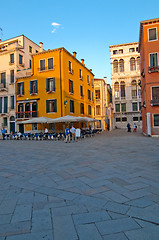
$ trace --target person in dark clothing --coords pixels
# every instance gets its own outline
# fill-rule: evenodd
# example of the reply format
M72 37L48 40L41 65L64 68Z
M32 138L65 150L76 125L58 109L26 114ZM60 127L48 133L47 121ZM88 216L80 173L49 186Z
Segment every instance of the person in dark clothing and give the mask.
M128 132L131 132L131 127L129 123L127 125Z

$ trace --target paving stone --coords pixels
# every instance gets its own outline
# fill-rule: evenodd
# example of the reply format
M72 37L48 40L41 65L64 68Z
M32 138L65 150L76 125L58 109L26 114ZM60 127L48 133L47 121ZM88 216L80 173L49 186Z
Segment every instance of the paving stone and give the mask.
M3 224L1 225L0 223L0 237L5 236L15 235L19 234L28 233L30 232L31 224L31 222L29 221L23 221L25 222L21 222L9 224Z
M8 214L13 213L14 210L17 202L17 199L13 199L11 200L6 200L2 201L1 205L0 206L0 214Z
M5 215L0 215L0 224L10 223L12 215L13 214L9 214Z
M38 210L34 211L33 209L32 223L32 227L31 232L34 233L32 232L51 230L52 228L52 223L50 209L41 209L43 210Z
M53 216L61 216L74 214L76 213L87 212L87 210L84 206L78 205L70 205L72 206L57 207L52 208L52 212Z
M87 239L96 240L102 240L102 238L97 229L95 225L93 224L85 224L83 225L78 225L76 226L79 237L80 240L89 240Z
M52 231L46 231L42 232L29 233L25 234L17 235L7 237L6 240L52 240L54 239L52 233Z
M120 214L109 211L107 211L109 215L112 219L116 219L127 218L127 215Z
M126 236L125 237L124 233L115 233L117 234L112 234L103 236L103 240L128 240Z
M111 202L109 201L104 207L104 209L111 211L115 213L126 214L127 210L128 212L129 206L122 204L117 203L115 202Z
M126 188L133 191L134 190L142 189L145 188L149 187L149 185L142 183L135 183L137 184L132 184L124 187L126 187Z
M157 228L143 228L138 230L134 230L125 232L126 237L127 236L129 240L142 240L140 239L147 240L158 240L159 238L159 227L155 227Z
M103 210L102 211L98 211L85 213L81 214L75 214L72 216L75 224L85 224L98 222L108 220L110 220L110 218L107 212Z
M32 203L34 198L34 192L28 192L24 193L24 192L20 194L19 193L18 200L18 204L23 204Z
M142 206L144 208L153 204L155 203L149 200L145 197L143 197L141 198L127 202L124 204L132 206L139 207L141 208Z
M31 220L31 214L32 208L32 204L27 204L23 205L17 205L14 212L11 222L13 223L15 222L19 222L24 221Z
M57 216L53 217L53 225L54 239L57 240L65 239L66 240L78 240L77 234L71 217L72 216L69 215L65 216Z
M125 231L141 228L139 226L133 219L129 218L122 218L124 219L119 219L115 220L105 221L96 223L96 225L99 231L102 235L111 234L113 234Z
M126 196L123 196L120 194L113 191L108 191L104 193L105 196L110 199L118 203L123 203L128 201L128 198L124 197Z

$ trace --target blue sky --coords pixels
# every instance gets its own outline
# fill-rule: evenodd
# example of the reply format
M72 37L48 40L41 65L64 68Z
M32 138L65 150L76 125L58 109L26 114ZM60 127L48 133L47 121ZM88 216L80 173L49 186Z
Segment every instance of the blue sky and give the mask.
M86 67L93 69L96 78L102 78L106 76L108 80L108 83L111 83L111 78L110 57L109 46L111 45L138 41L139 37L139 33L140 21L159 17L159 0L154 0L151 5L151 1L143 0L126 1L124 0L117 1L97 0L99 1L83 0L78 1L76 0L57 0L59 1L49 0L44 1L30 0L25 1L17 0L13 1L10 0L1 2L0 10L0 26L3 30L3 35L0 35L0 39L4 40L23 34L38 44L41 40L44 44L44 50L61 47L65 47L70 52L76 51L78 60L84 58Z

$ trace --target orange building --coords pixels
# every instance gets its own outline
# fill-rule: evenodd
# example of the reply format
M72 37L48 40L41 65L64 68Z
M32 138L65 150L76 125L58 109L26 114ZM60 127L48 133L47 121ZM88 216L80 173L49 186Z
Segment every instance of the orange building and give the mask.
M140 29L139 46L139 50L141 57L141 86L142 106L142 114L143 130L143 134L151 136L159 135L159 61L159 24L159 18L153 19L140 22Z

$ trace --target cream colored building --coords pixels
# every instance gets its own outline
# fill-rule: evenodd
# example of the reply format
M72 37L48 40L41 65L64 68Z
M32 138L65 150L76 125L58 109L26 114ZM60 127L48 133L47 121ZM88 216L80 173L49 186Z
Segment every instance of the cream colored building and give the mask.
M138 52L138 42L131 43L115 45L110 46L111 62L111 66L112 88L112 97L114 112L114 127L121 128L126 128L128 122L133 128L134 123L140 128L142 127L141 106L141 98L140 75L140 55Z
M94 113L95 119L100 120L94 124L96 128L101 128L105 131L108 127L110 131L112 128L112 107L110 102L111 88L109 84L107 84L106 79L107 78L102 79L94 79L95 98L95 106Z
M15 85L17 77L24 76L31 74L31 54L38 52L42 49L42 42L41 47L39 46L23 35L4 41L0 41L0 129L5 128L8 133L12 131L17 131L15 122L16 116L16 96L15 91L16 93Z

